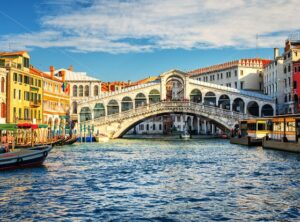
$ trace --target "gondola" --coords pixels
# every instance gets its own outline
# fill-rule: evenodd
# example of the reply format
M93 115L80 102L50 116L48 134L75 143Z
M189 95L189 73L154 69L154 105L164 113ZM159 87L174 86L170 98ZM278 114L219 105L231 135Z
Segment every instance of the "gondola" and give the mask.
M10 170L20 168L39 166L42 165L52 148L52 146L50 145L44 145L42 146L38 146L31 148L18 150L10 152L8 152L0 154L0 170Z
M75 143L75 141L76 143L78 139L75 135L75 137L67 138L69 139L65 140L63 145L71 145Z

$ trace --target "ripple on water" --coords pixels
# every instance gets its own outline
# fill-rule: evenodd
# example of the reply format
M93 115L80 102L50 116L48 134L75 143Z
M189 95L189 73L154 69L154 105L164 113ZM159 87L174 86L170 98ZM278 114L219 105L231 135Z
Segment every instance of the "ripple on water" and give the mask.
M180 141L155 141L129 140L114 140L107 143L99 144L84 144L53 149L43 167L5 172L0 174L0 201L1 221L24 221L28 220L43 221L181 221L300 221L299 203L300 193L299 189L300 179L300 155L269 150L265 151L260 148L247 148L230 145L227 140L208 140L184 142Z

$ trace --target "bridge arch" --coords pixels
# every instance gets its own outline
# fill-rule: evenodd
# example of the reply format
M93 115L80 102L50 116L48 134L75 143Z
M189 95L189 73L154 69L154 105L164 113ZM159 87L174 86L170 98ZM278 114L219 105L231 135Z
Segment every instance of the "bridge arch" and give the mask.
M219 98L218 102L218 106L223 109L230 110L230 97L227 95L226 94L222 94Z
M257 116L258 118L259 114L259 106L257 102L255 101L250 101L249 103L248 101L247 107L247 111L250 115L255 116Z
M132 101L131 97L127 96L123 98L121 102L121 109L122 113L123 111L127 111L133 109L133 99Z
M93 110L94 112L94 118L98 118L104 116L105 116L105 107L103 103L96 103Z
M182 101L184 98L184 94L185 90L184 83L185 82L181 75L173 74L169 76L166 81L166 100L171 101Z
M92 120L92 113L90 108L88 107L83 107L82 109L81 107L80 114L80 120L81 122L86 121Z
M202 102L202 94L200 90L198 89L193 89L190 94L190 100L191 102L200 103Z
M144 93L138 93L135 98L135 108L136 108L147 105L147 99Z
M232 111L243 113L245 113L245 104L244 100L238 97L234 99L232 105Z
M274 115L274 111L273 107L269 104L265 104L264 106L263 104L261 111L261 115L262 117L267 116L272 116Z
M160 100L160 96L161 96L159 91L156 89L152 89L149 93L149 104L153 104L159 102Z
M210 91L206 93L204 99L204 104L207 105L216 106L216 94Z
M119 105L117 101L113 99L109 101L107 105L107 115L111 115L114 114L119 113Z

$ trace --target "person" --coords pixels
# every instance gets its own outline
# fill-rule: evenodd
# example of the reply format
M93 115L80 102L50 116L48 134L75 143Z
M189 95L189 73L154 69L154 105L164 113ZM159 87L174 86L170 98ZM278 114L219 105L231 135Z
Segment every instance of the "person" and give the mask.
M0 153L4 153L8 152L8 150L6 146L4 145L6 144L2 144L1 148L0 149Z

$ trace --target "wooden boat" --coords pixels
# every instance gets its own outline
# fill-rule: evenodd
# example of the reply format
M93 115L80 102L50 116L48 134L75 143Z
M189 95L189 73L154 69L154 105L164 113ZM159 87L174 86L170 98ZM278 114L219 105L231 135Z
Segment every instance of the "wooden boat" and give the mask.
M300 140L299 142L300 134L300 114L295 114L297 115L284 115L273 117L271 121L272 129L270 133L264 139L262 144L263 148L273 149L291 152L295 152L300 153Z
M75 135L74 137L69 138L66 140L65 140L63 145L71 145L75 143L75 141L76 143L78 139Z
M230 139L230 143L235 144L250 146L261 146L262 144L263 137L264 137L270 133L270 123L269 125L270 118L262 118L258 119L251 119L240 121L239 123L232 132L232 135Z
M17 150L16 151L0 154L0 170L9 170L19 168L31 167L36 166L42 165L52 148L52 146L48 145L44 146L38 146L33 148Z

